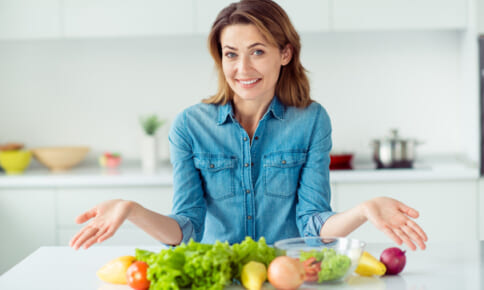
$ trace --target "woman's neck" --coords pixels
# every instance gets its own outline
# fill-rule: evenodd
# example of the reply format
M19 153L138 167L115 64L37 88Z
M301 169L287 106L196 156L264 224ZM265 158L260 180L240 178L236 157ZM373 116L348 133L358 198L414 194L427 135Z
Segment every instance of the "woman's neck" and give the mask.
M233 105L235 117L248 134L251 140L257 128L259 122L262 118L266 112L272 100L272 99L261 101L263 102L241 100L237 98L234 98Z

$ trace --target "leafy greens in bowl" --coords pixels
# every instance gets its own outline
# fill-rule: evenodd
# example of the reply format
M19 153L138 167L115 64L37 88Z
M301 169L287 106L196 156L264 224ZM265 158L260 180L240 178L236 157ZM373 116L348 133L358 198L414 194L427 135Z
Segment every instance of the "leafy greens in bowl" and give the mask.
M304 265L306 274L305 278L305 282L310 283L322 283L332 281L339 281L343 280L355 270L358 264L359 259L365 246L365 243L355 239L347 238L330 237L326 238L316 237L307 237L303 238L294 238L277 241L274 245L278 256L283 255L299 259Z

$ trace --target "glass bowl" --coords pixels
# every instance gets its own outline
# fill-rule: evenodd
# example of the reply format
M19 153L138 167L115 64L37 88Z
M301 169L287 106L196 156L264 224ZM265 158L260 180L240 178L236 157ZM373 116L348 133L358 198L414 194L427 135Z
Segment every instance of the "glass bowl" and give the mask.
M331 237L324 238L318 237L306 237L304 238L294 238L286 239L275 242L274 247L275 247L277 256L283 255L299 259L304 265L306 274L305 279L305 283L319 284L329 282L340 282L353 273L357 266L362 253L366 244L358 240L349 238Z

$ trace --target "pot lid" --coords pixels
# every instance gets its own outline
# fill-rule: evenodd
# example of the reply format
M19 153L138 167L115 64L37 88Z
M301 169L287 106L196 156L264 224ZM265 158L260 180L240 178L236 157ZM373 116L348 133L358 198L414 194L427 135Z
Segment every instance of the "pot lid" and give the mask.
M401 140L400 135L399 137L398 129L391 129L391 135L388 139L393 141L397 141Z
M391 129L390 131L390 135L385 137L381 139L376 139L373 141L378 142L418 142L417 140L408 138L401 138L399 134L398 129Z

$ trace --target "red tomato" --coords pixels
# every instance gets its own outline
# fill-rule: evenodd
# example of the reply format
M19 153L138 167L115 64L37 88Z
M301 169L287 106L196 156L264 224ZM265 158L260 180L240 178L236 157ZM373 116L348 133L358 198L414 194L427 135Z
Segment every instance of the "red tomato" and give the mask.
M128 285L132 288L136 290L143 290L148 289L150 285L150 281L147 278L147 272L148 264L142 261L137 261L133 263L132 263L130 267L127 269L127 279Z
M305 281L310 282L314 282L318 281L318 274L321 270L321 262L316 262L315 258L314 261L311 263L306 263L305 265L303 261L306 276L305 277Z

